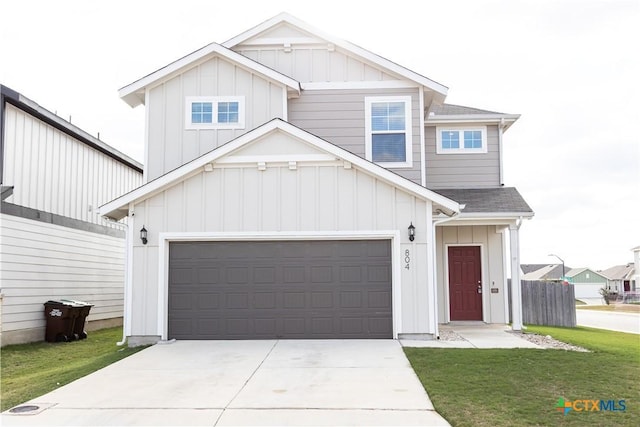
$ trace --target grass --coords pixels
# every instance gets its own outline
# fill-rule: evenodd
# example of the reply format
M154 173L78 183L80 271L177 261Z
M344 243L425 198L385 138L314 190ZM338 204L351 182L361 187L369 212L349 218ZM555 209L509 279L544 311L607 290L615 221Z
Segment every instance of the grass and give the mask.
M640 305L634 304L610 304L612 305L584 306L576 306L577 309L587 310L606 311L611 312L609 311L640 313Z
M118 347L115 343L121 340L121 328L117 327L90 332L87 339L68 343L48 343L44 342L6 346L0 349L1 385L0 391L1 411L5 410L54 390L75 380L135 353L145 347L130 348L126 347Z
M405 348L405 352L438 412L454 426L498 426L551 425L574 426L597 425L637 426L640 418L640 388L637 383L640 376L640 336L636 335L586 328L556 328L535 326L528 330L590 349L591 354L559 350L504 349L465 349ZM570 401L581 399L626 400L626 412L583 412L571 411L566 416L554 409L560 397Z

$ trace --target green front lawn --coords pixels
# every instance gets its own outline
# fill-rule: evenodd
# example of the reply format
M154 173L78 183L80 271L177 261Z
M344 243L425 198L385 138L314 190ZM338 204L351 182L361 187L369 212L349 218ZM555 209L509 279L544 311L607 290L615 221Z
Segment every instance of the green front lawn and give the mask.
M592 353L583 353L560 350L504 349L465 349L405 348L405 352L438 412L454 426L587 425L637 426L640 414L640 336L636 335L588 328L556 328L531 326L528 330L590 349ZM580 412L573 410L566 415L555 409L560 397L568 401L584 399L595 400L625 400L626 411L598 411Z
M89 332L88 339L67 343L49 343L45 342L7 346L0 349L1 385L0 391L1 411L35 398L137 352L145 347L130 348L116 346L116 342L121 340L122 328L118 327Z

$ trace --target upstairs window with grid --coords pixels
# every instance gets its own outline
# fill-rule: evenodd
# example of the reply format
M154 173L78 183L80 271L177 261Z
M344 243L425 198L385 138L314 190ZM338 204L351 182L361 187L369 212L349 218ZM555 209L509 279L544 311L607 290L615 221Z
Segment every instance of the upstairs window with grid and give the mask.
M388 167L406 167L411 165L411 122L410 97L380 97L380 98L366 98L366 112L367 140L366 155L367 159Z

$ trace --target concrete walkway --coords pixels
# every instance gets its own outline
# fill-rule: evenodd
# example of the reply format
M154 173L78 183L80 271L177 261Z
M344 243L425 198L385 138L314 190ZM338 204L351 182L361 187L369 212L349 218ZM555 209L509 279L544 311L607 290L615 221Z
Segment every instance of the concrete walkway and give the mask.
M179 425L183 426L278 425L449 425L434 409L424 389L409 364L397 340L291 340L287 341L178 341L170 344L156 345L25 404L37 406L37 410L21 415L2 413L2 426L58 425L63 426L97 425Z
M517 333L510 332L511 328L505 325L487 324L479 322L467 324L457 324L439 325L441 336L440 340L421 341L413 340L402 340L401 342L404 347L423 347L446 348L482 348L486 349L491 348L524 348L543 349L543 347L519 337Z

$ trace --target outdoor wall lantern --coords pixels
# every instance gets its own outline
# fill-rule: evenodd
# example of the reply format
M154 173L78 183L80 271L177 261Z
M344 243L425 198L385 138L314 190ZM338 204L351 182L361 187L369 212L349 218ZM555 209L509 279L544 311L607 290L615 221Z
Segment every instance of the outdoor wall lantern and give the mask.
M146 229L143 224L143 228L140 231L140 238L143 244L147 245L148 240L147 235L148 237L148 233Z
M408 231L409 239L410 241L414 241L415 237L415 228L411 222L410 226L408 227Z

